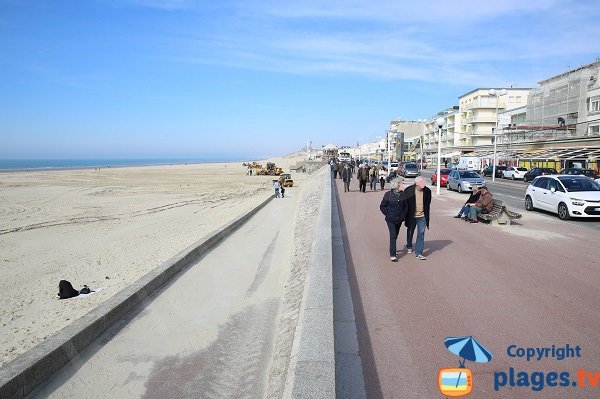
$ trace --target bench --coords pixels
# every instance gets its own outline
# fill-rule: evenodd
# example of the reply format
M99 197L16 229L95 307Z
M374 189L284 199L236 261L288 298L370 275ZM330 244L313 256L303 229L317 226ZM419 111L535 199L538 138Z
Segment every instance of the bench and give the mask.
M495 222L498 224L503 224L510 225L512 220L521 218L521 214L507 209L502 200L493 199L493 208L491 212L487 213L479 213L478 218L484 221L491 222Z

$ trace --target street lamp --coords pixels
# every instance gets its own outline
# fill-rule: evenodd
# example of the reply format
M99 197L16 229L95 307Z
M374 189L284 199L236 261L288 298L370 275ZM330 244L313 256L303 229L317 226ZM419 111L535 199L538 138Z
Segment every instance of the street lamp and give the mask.
M437 175L436 194L439 195L440 193L440 187L441 159L441 132L445 121L444 118L440 117L436 119L436 124L438 127L438 146L437 169Z
M493 136L494 140L493 163L492 172L492 181L495 181L496 169L497 160L496 159L497 143L498 127L499 123L498 119L499 100L499 96L503 96L507 94L506 89L502 89L498 90L494 89L490 89L488 93L491 96L496 96L496 124L494 134Z
M423 119L418 119L419 124L423 124L423 128L419 136L421 151L420 169L421 171L423 170L424 152L423 145L424 147L424 140L425 124L424 126L425 120Z

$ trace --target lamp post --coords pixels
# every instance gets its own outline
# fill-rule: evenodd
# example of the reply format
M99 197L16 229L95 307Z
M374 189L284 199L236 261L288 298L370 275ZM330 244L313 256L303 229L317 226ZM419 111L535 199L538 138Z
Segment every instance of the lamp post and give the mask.
M436 119L436 124L438 127L438 145L437 168L437 173L436 178L437 176L436 189L436 194L439 195L440 193L440 183L441 177L440 179L441 167L441 131L445 121L442 117Z
M492 181L495 181L496 169L497 160L496 159L497 143L498 127L499 123L498 118L499 100L499 96L503 96L507 94L506 89L502 89L498 90L494 89L490 89L488 93L491 96L496 96L496 115L495 113L496 120L495 129L493 137L494 141L493 161L492 174Z
M426 121L422 119L418 119L419 124L423 124L423 129L422 129L419 137L420 143L421 155L420 164L420 168L421 172L423 170L424 152L423 145L424 147L424 135L425 127L424 122Z

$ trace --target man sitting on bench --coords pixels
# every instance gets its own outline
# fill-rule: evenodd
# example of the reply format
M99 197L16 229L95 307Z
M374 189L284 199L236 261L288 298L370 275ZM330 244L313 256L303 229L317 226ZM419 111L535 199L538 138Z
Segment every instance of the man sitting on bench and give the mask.
M492 211L494 202L493 197L486 186L481 186L479 190L480 190L480 196L478 201L474 204L469 207L469 219L470 223L478 223L478 215L481 213L488 213Z

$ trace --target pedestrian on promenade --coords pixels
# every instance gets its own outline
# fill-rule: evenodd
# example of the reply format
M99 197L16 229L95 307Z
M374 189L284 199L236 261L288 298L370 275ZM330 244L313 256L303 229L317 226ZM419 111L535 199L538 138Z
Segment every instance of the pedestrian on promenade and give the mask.
M454 218L463 218L463 220L468 219L469 211L470 206L478 201L480 197L480 193L479 188L474 186L472 189L472 193L463 206L459 212Z
M480 197L478 201L474 204L469 207L469 216L468 220L472 223L478 223L478 215L481 213L490 213L493 209L493 196L486 186L481 186L479 190L480 190Z
M378 176L377 170L375 165L374 165L370 168L369 173L369 175L370 189L376 191Z
M282 198L286 197L285 196L285 186L282 184L280 184L281 199Z
M380 186L381 190L384 190L385 182L386 176L387 178L387 173L386 169L382 166L379 171L379 178Z
M408 216L408 205L407 200L403 191L403 178L399 177L391 182L392 186L391 190L385 193L380 204L380 210L385 215L385 219L389 232L389 236L390 240L389 245L389 249L390 261L395 262L398 260L397 255L397 239L402 222L406 221Z
M336 179L337 177L338 170L338 166L334 159L331 164L331 170L333 175L333 179Z
M273 189L274 187L275 194L275 198L280 198L280 184L278 180L274 180Z
M366 192L366 184L369 177L369 173L367 165L361 164L358 169L357 176L357 177L359 181L359 191L364 192L362 193Z
M343 169L341 173L341 175L344 185L344 192L349 192L350 190L350 183L352 176L351 170L349 166L345 164Z
M339 162L338 165L338 170L339 178L342 179L342 172L344 168L347 165L343 162Z
M407 253L413 253L413 239L415 228L417 229L417 234L416 243L414 251L416 258L424 261L426 258L423 254L424 246L425 228L429 228L431 196L431 190L426 185L425 177L419 176L415 178L415 183L404 190L408 205L408 219L406 223L407 229L407 243L406 245Z

